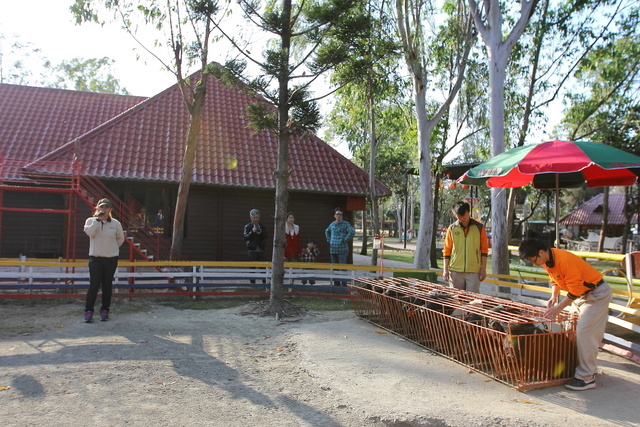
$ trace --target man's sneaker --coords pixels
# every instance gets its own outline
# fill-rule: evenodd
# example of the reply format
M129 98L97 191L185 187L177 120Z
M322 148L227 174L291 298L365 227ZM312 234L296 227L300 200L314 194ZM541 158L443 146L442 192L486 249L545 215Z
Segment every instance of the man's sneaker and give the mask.
M592 389L596 388L595 378L588 382L583 381L585 380L574 378L563 385L567 388L567 389L577 391Z
M87 323L91 323L92 321L93 315L93 311L91 310L87 310L89 311L85 311L84 320Z
M106 321L110 318L109 317L108 313L109 314L107 310L101 310L100 313L100 320L102 321Z

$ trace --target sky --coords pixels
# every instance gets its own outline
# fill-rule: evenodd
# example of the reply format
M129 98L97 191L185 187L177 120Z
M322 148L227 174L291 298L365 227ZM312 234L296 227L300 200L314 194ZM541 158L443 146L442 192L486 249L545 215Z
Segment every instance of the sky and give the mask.
M29 0L28 2L15 0L0 0L0 33L7 37L16 37L23 43L29 43L35 48L39 48L42 55L50 60L55 65L63 61L78 57L87 59L107 57L115 61L112 67L112 73L128 91L131 95L144 96L152 96L175 84L175 76L163 69L159 61L141 48L134 39L116 24L107 24L104 28L96 24L86 23L79 26L75 24L69 9L74 0ZM227 51L223 48L212 49L210 60L224 62ZM346 157L351 157L346 142L334 147ZM323 114L327 108L326 103L322 109ZM6 64L11 58L4 58ZM324 135L321 129L319 136Z
M159 62L150 55L140 49L133 39L116 25L101 27L96 24L88 24L76 25L69 10L72 0L29 0L28 2L12 0L0 0L0 33L6 36L17 36L22 43L30 43L55 64L77 57L87 58L97 58L106 57L115 60L112 73L132 95L143 96L153 96L176 82L173 75L163 70ZM135 59L139 53L141 60Z
M102 27L97 24L85 23L79 26L75 24L69 8L74 0L31 0L27 1L9 0L0 0L0 33L6 37L17 38L22 43L30 43L33 48L41 49L41 54L56 65L63 61L78 57L87 59L107 57L115 61L111 73L131 95L142 96L153 96L176 83L175 76L163 69L159 61L141 48L134 39L116 24L106 25ZM224 48L219 47L210 53L210 60L222 63L226 60L227 52ZM334 147L346 157L351 158L346 142ZM6 64L11 58L4 58ZM322 137L322 130L318 135Z

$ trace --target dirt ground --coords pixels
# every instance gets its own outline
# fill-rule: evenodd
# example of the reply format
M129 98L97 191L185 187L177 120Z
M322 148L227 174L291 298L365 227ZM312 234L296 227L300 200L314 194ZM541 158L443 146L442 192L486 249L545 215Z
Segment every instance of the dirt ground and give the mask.
M521 393L355 317L352 311L314 312L295 322L242 314L243 308L180 310L150 301L118 301L108 322L83 323L80 303L0 305L0 419L5 426L78 425L141 426L479 426L640 425L640 366L623 358L602 351L599 356L598 389L576 393L557 387Z

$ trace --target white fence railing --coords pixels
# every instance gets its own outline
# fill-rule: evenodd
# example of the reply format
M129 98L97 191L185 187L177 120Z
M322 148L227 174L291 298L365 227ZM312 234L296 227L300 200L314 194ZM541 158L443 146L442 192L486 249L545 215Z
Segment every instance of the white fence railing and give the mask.
M270 262L218 262L170 261L140 262L120 261L114 280L114 288L129 289L129 296L142 289L179 289L179 293L185 295L212 294L212 288L225 288L229 289L248 287L260 288L263 293L270 284L272 271ZM52 296L52 292L59 290L87 289L89 282L87 260L73 262L53 261L0 260L0 297L10 298L19 295L27 297ZM285 263L283 286L289 290L333 289L337 293L347 296L346 287L334 286L334 282L348 282L362 278L373 278L397 276L406 276L420 278L435 282L441 280L440 271L341 264L303 263ZM481 285L481 294L497 296L534 305L543 305L550 291L547 285L526 283L522 277L490 275ZM637 295L627 296L627 292L614 290L614 300L610 305L612 312L608 322L640 334L640 309L629 304ZM605 335L606 339L618 345L640 353L640 345L611 335ZM314 284L302 284L303 280L307 282L314 280ZM56 296L71 296L67 292Z

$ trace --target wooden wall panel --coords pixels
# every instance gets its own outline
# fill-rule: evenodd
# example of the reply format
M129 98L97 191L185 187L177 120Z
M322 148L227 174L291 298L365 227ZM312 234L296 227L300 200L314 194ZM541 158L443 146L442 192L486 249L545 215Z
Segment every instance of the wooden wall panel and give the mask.
M65 215L58 213L34 212L21 212L3 211L0 238L0 252L2 257L16 258L23 254L29 257L54 258L63 255L64 228ZM8 191L4 191L3 198L3 207L14 208L55 209L65 209L64 197L60 194L50 193L39 193Z
M192 186L187 211L183 252L189 260L247 261L247 253L243 235L243 226L249 222L249 211L254 208L261 210L261 219L269 234L266 250L266 259L271 260L272 253L275 209L274 203L275 191L269 190ZM68 234L73 240L75 232L75 259L84 259L88 257L89 240L83 231L84 222L93 210L78 198L77 214L73 217L72 232L67 233L67 218L64 214L24 213L4 212L2 219L2 233L0 237L0 257L18 257L25 249L25 238L32 236L53 236L61 240L60 250L48 255L64 256L64 240ZM338 206L346 209L347 196L294 192L289 196L289 211L293 212L300 229L302 246L310 238L315 239L321 252L318 262L329 262L329 248L323 233L333 219L333 209ZM43 207L65 209L67 196L24 192L4 192L4 206ZM121 247L120 259L129 259L129 248L126 243ZM345 219L353 225L353 212L345 211ZM166 200L161 202L172 210L176 200ZM170 211L164 216L171 218L174 212ZM119 218L116 210L113 217ZM138 187L145 185L137 182ZM125 182L118 186L126 186Z

